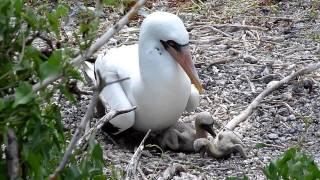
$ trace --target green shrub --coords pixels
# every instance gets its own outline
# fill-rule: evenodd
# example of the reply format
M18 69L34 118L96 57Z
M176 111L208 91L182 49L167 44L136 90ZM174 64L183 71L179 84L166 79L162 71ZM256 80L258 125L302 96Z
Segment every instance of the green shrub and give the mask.
M24 179L43 179L48 177L58 165L65 150L70 136L64 134L59 104L53 99L53 95L59 93L64 94L66 98L76 103L74 97L69 91L67 87L68 80L71 78L83 80L77 70L70 65L70 61L76 54L76 50L80 52L89 46L95 36L98 25L97 19L92 12L86 15L91 16L92 21L82 22L80 24L79 30L74 33L75 38L79 46L73 47L66 41L62 39L61 26L62 20L69 15L69 6L63 3L57 3L55 4L44 1L39 4L39 1L7 0L2 0L0 4L0 144L1 146L0 151L1 155L0 164L0 179L5 179L7 175L7 162L5 152L8 151L7 146L8 142L7 135L8 129L12 129L15 133L19 150L19 176ZM69 179L82 178L103 178L102 170L103 164L101 147L92 141L87 152L77 152L71 158L70 162L62 173L61 178L65 177ZM46 79L58 75L63 75L63 78L58 83L42 88L39 92L35 92L31 89L34 84L39 83ZM47 47L45 50L41 49L34 43L36 39L41 40Z
M301 152L300 152L298 148L290 148L277 160L272 162L264 168L264 172L267 178L273 180L282 179L311 180L320 179L320 171L313 159L309 156Z

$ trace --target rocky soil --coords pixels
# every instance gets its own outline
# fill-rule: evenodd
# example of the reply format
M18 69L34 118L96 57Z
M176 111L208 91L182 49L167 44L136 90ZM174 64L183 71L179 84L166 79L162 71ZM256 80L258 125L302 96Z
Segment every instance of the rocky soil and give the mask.
M254 98L264 89L270 81L279 80L296 70L312 63L318 62L320 57L320 22L319 15L320 11L319 2L304 0L272 2L253 0L198 1L186 0L148 1L143 14L159 10L175 13L182 19L190 34L190 44L195 62L200 78L204 85L205 91L201 96L201 103L196 112L209 111L220 124L225 124L247 107ZM201 157L196 153L186 153L167 151L162 152L153 147L144 151L141 157L139 165L139 179L157 179L162 176L165 169L175 164L182 165L181 172L176 174L172 179L221 179L230 176L239 176L246 175L252 179L265 179L262 169L271 161L278 158L285 150L300 143L304 152L313 156L317 164L320 165L320 95L319 86L320 74L319 70L298 78L266 97L260 105L249 118L238 126L235 130L243 135L249 157L245 160L236 154L226 159L215 159L211 157ZM117 138L109 139L107 135L101 133L98 138L104 149L104 158L110 166L106 167L106 172L110 173L111 166L118 172L124 171L134 152L133 148L123 147ZM105 45L103 50L112 47L136 43L138 39L139 26L144 16L138 16L124 28ZM74 131L84 113L89 100L91 96L82 96L79 105L73 105L67 102L64 106L64 121L67 130ZM101 32L112 25L122 15L117 11L110 8L105 10L102 16L104 22L101 26ZM256 149L256 143L266 143L266 147ZM73 6L75 10L82 4L77 3Z

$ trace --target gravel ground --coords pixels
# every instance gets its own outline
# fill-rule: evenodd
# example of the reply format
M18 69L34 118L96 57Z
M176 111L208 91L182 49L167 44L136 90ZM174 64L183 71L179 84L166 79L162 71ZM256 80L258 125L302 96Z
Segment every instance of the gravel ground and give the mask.
M162 1L149 1L144 12L151 12L161 10L178 14L182 19L190 34L192 52L200 78L204 84L205 92L201 96L201 103L196 112L209 111L221 124L225 124L247 107L250 103L267 85L271 80L279 80L288 75L293 71L320 60L320 18L313 18L313 14L320 13L320 5L307 0L295 1L283 1L269 5L260 4L261 1L245 0L235 1L231 0L217 1L164 0ZM241 176L245 174L252 179L265 179L261 169L272 160L277 159L286 149L295 145L304 137L302 144L303 151L313 156L317 164L320 165L320 118L320 93L319 86L320 74L319 70L308 75L298 78L266 97L250 117L234 130L245 136L243 140L247 147L249 157L245 160L236 154L226 159L218 160L211 157L202 158L199 154L193 153L188 154L169 151L162 152L151 148L144 151L140 160L139 168L143 173L139 172L139 178L143 174L149 179L156 179L162 176L164 170L173 164L183 165L182 173L177 173L172 179L220 179L230 176ZM104 156L107 162L111 164L119 171L124 171L134 152L133 148L119 146L119 142L115 143L101 133L98 138L104 149ZM75 106L67 102L63 105L65 109L63 115L66 129L73 132L84 113L89 100L91 96L81 96L79 105ZM137 42L140 23L144 18L139 16L105 45L103 49ZM121 15L108 9L102 14L105 22L101 26L101 32L112 25ZM269 145L259 149L255 148L256 143L264 143ZM74 9L81 5L75 4Z

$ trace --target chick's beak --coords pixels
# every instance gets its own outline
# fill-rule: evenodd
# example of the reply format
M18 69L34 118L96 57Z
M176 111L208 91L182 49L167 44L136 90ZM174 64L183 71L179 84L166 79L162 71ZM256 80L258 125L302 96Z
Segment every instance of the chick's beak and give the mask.
M212 123L211 125L202 125L202 128L208 132L210 134L212 134L210 135L214 138L216 135L216 134L214 130Z
M203 89L199 78L194 65L192 61L191 54L190 50L188 45L179 46L179 47L180 48L176 49L170 46L167 47L167 50L170 54L180 65L184 70L190 79L192 84L194 84L197 89L199 92L199 93L203 92Z

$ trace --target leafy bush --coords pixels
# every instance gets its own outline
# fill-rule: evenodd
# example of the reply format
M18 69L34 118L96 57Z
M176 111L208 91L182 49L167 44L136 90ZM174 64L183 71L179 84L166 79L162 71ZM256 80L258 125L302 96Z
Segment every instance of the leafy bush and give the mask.
M74 97L69 91L67 84L70 78L82 80L81 75L70 64L70 60L79 52L89 46L95 36L98 25L98 18L94 17L94 13L86 13L90 10L85 11L86 15L91 17L91 21L81 22L78 31L74 33L74 37L77 41L78 47L72 47L68 41L61 34L61 24L68 15L70 9L67 4L61 3L51 4L46 1L41 2L33 0L25 2L22 0L2 0L0 4L0 144L1 146L0 151L1 155L0 164L0 179L5 179L7 176L7 166L8 160L6 154L11 149L8 149L8 139L7 134L9 129L14 130L18 144L19 170L18 176L24 179L40 179L47 178L54 170L58 165L61 158L66 148L68 140L70 136L64 134L59 103L53 98L54 94L60 93L65 95L70 100L76 103ZM102 177L102 170L103 164L101 147L92 141L87 152L85 157L79 159L82 152L74 153L79 156L71 156L71 161L62 173L61 177L75 178ZM43 88L38 92L34 92L32 86L56 75L63 75L58 83ZM38 41L46 48L40 48Z
M316 179L320 179L320 171L313 159L309 156L299 151L299 149L295 148L290 148L277 160L272 162L267 166L265 167L264 172L268 179L276 180L277 179L295 179L299 180L302 179L307 179L311 180Z

